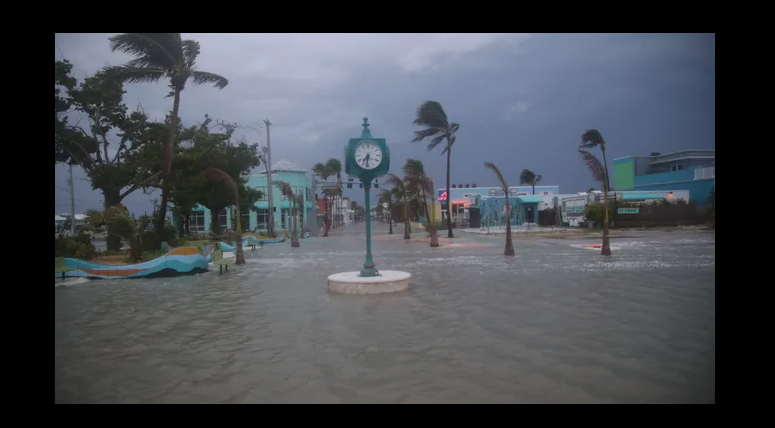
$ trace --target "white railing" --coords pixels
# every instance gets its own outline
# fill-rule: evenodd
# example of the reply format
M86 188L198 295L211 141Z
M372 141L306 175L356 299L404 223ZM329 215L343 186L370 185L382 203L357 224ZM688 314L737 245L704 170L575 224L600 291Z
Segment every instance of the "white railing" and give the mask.
M704 168L698 168L694 170L694 180L709 179L715 179L715 167L706 167Z

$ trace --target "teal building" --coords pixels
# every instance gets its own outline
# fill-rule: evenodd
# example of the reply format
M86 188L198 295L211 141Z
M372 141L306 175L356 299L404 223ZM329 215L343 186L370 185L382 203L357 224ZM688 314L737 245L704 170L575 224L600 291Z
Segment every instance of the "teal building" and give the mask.
M268 229L269 222L274 221L276 232L283 228L288 229L291 223L290 203L277 186L269 186L266 171L250 175L247 185L262 192L263 196L261 200L255 202L255 209L241 211L241 225L244 231L250 231L258 233L265 233ZM314 175L310 171L285 160L281 160L272 166L272 181L287 181L293 189L295 194L300 194L304 196L303 212L297 212L297 220L302 227L301 231L309 231L314 235L317 229L316 220L315 187L317 183ZM190 218L189 228L191 233L204 234L209 232L213 213L208 209L202 206L197 206L193 211ZM233 229L231 208L227 208L218 213L218 220L222 229ZM273 192L274 213L269 212L269 189ZM172 224L176 225L176 220L173 215Z

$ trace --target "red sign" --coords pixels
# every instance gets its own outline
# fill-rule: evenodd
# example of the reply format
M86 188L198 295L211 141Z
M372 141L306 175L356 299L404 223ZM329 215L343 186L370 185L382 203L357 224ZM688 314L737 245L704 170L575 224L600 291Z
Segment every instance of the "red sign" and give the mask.
M443 191L439 193L439 198L437 199L441 202L447 201L447 192L445 191Z

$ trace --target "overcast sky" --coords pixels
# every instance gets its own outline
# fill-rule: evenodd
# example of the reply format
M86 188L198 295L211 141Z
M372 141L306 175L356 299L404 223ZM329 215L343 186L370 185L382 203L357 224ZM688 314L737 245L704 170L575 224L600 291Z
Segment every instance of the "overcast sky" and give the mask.
M715 35L505 34L183 34L202 43L199 69L224 75L231 83L223 90L190 84L182 94L180 115L186 126L201 120L205 114L244 125L239 132L252 142L265 143L265 129L258 127L263 118L272 120L272 160L286 159L306 168L332 157L342 157L347 138L359 136L362 117L368 115L374 137L386 137L391 149L393 172L398 173L406 157L420 158L439 188L444 184L445 162L439 151L427 152L425 144L411 143L416 106L427 99L441 102L451 120L462 124L452 154L452 182L494 186L496 178L481 165L486 161L496 162L511 185L517 185L520 171L525 167L543 175L542 185L559 185L562 193L581 191L595 185L576 151L582 132L592 127L601 131L608 143L609 159L629 155L692 149L715 149ZM109 52L108 34L55 34L55 58L69 58L78 77L108 65L118 65L130 58ZM126 100L131 108L141 104L152 117L161 119L172 106L165 84L129 85ZM77 169L75 184L76 211L100 207L103 200ZM55 166L55 212L69 212L69 196L65 191L67 166ZM152 211L151 196L137 191L124 201L135 212ZM346 194L362 202L362 191L353 188Z

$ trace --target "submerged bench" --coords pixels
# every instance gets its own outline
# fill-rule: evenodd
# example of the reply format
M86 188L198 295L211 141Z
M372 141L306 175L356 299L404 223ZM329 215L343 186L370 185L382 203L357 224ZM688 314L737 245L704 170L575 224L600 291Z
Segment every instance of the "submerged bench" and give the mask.
M214 264L219 266L219 274L223 273L225 267L226 272L228 272L228 265L234 264L236 262L236 258L223 258L223 250L212 250L212 260Z
M75 269L65 266L55 266L55 275L61 273L61 276L62 280L66 280L66 272L73 270Z

